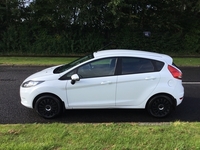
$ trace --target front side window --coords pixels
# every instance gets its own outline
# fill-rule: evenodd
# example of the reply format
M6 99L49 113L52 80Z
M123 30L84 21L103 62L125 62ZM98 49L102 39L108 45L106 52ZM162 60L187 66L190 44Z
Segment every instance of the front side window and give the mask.
M81 66L77 69L77 74L82 78L90 78L95 77L110 76L114 75L116 66L116 60L118 59L114 58L104 58L106 59L102 59L98 60L85 64Z
M78 59L68 64L63 65L58 67L53 71L55 74L64 72L65 71L79 64L91 59L94 58L93 54L92 54L85 56Z

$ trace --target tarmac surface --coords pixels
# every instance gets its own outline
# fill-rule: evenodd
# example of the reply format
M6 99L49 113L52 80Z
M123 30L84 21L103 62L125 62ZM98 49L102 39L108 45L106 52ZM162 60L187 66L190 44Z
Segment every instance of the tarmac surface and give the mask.
M33 110L25 107L21 104L19 94L19 88L24 79L30 75L47 67L33 67L24 66L26 67L18 66L0 66L0 124L35 123L50 123L54 122L71 123L88 123L121 122L152 123L158 123L178 121L200 122L200 67L181 67L183 74L183 85L185 89L185 96L183 101L168 117L160 119L152 117L144 110L126 109L107 109L93 110L95 109L87 110L66 110L61 116L54 119L45 119L37 115L37 113Z

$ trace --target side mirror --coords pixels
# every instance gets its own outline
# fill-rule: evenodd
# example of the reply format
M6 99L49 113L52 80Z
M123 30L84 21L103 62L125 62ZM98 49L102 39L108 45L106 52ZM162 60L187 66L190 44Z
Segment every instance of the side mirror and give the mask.
M71 77L71 84L75 84L75 82L80 80L80 76L79 78L78 74L73 74Z

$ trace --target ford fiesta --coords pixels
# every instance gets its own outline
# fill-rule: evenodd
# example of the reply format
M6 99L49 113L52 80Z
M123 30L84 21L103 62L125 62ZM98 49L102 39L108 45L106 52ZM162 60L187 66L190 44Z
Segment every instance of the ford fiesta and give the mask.
M21 103L26 107L35 109L39 115L45 118L52 118L60 114L65 109L88 109L93 108L97 109L104 108L129 108L146 109L153 117L164 117L170 114L172 110L182 102L184 94L184 89L182 85L182 72L174 65L171 57L167 55L150 52L131 50L101 50L103 51L98 51L65 65L61 65L45 69L30 76L21 84L20 91Z

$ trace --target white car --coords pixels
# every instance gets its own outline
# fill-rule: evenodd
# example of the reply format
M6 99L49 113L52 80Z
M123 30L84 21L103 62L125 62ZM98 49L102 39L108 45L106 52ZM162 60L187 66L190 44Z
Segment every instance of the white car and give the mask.
M146 109L153 117L165 117L177 106L182 102L184 94L184 89L182 85L182 73L173 63L173 59L167 55L149 52L134 50L120 50L104 50L95 52L87 56L81 58L71 63L57 66L45 69L30 76L21 84L20 91L21 103L28 108L34 108L39 115L45 118L52 118L60 114L63 109L87 109L94 108L98 109L103 108L129 108Z

